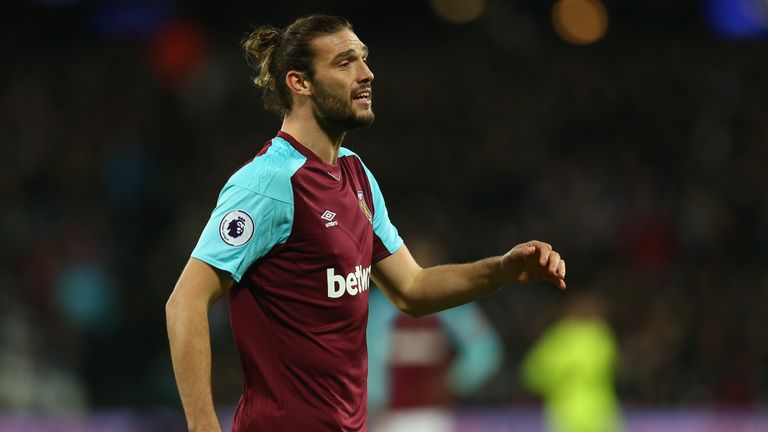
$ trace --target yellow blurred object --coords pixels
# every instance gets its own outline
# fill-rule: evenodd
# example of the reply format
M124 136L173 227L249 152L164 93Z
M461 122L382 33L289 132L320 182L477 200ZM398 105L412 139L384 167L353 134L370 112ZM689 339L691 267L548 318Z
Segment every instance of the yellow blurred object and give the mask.
M602 308L597 298L585 295L574 300L565 316L546 331L526 355L521 368L523 381L527 388L543 397L549 432L618 432L622 430L620 406L613 387L613 376L618 355L615 337L602 315Z
M600 0L558 0L553 7L552 14L553 24L556 31L564 40L573 44L584 45L593 43L604 37L608 27L608 15L606 7Z
M461 24L472 21L482 16L486 8L486 4L485 0L431 0L431 4L437 15L441 18L449 22Z

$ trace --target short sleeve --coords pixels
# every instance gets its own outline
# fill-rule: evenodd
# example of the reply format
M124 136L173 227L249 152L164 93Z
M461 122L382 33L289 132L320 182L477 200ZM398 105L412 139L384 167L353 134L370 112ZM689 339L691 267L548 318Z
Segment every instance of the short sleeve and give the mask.
M229 273L238 283L242 276L253 263L268 253L275 245L285 242L289 235L292 227L293 205L238 186L229 184L221 192L216 206L210 217L191 256Z
M376 180L366 166L365 170L370 184L374 209L372 221L374 234L381 243L374 241L373 263L377 262L396 252L402 246L403 242L395 226L391 223L382 193Z

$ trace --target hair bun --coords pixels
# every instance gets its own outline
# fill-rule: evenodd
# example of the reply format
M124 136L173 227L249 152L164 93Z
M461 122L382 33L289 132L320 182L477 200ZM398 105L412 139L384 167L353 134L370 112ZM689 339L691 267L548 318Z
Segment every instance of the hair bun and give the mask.
M264 88L271 88L272 75L269 70L273 53L280 40L281 32L278 28L271 26L263 26L257 28L243 41L242 46L246 54L247 61L258 69L259 73L254 79L254 83L258 86Z

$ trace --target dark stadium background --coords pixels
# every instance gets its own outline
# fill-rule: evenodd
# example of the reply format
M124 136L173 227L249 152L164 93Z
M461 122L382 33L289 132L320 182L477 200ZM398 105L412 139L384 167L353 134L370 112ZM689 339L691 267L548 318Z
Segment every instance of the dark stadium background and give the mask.
M255 24L284 25L312 11L347 16L372 53L376 125L349 134L344 144L363 156L383 187L391 218L406 241L428 239L455 262L501 253L520 241L536 238L553 243L568 261L568 293L546 285L511 287L480 303L506 345L503 371L461 406L510 416L538 410L539 400L523 390L517 373L521 357L547 325L555 321L571 292L590 291L603 298L622 353L616 388L628 416L675 414L691 420L733 418L740 429L704 421L712 430L753 430L767 426L768 378L768 49L768 3L756 0L750 6L765 27L747 28L707 6L724 3L688 0L604 0L609 19L606 36L588 46L568 43L553 29L550 0L487 0L483 15L465 24L441 20L430 2L335 1L227 2L42 0L9 5L0 18L0 354L0 430L150 430L149 424L172 430L183 424L166 342L164 305L226 178L279 129L279 117L264 111L238 45ZM239 372L223 301L212 312L215 396L225 413L236 403L240 390Z

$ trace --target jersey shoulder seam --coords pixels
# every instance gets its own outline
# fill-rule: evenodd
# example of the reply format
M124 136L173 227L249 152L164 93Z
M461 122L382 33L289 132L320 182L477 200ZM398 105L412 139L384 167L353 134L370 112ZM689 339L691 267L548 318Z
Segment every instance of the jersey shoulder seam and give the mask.
M228 183L248 191L282 202L293 204L293 200L291 179L295 174L306 162L306 158L281 139L273 139L271 147L263 154L255 158L235 173L230 179Z
M238 184L233 183L229 183L227 187L234 187L263 197L271 200L276 201L290 205L294 205L294 203L283 199L272 196L271 195L256 191L251 188Z

